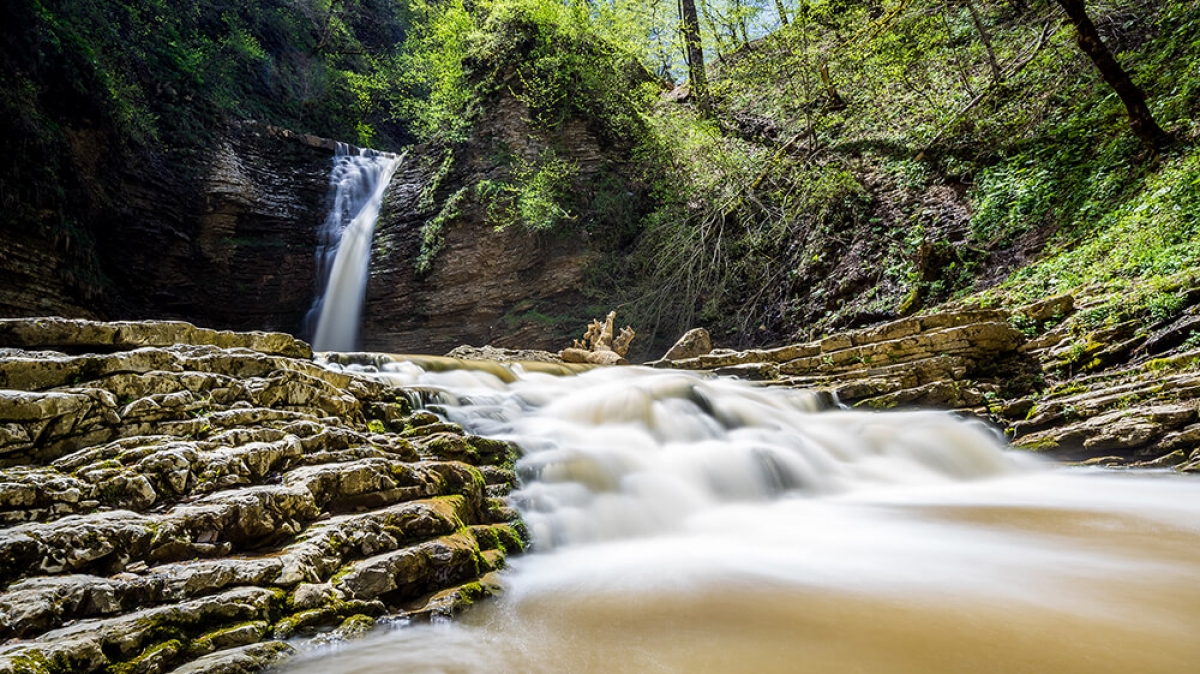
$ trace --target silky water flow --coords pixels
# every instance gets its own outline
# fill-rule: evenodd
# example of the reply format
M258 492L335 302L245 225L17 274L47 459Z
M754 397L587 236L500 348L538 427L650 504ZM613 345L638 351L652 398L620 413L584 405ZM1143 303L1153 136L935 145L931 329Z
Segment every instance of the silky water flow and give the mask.
M513 497L533 534L533 553L512 560L504 596L483 603L452 622L388 627L361 641L311 651L290 665L291 674L410 673L787 673L1189 673L1200 668L1200 480L1175 474L1053 467L1004 448L1002 439L983 425L936 412L867 412L820 408L815 394L637 367L595 369L571 377L512 370L514 377L465 370L433 372L398 361L377 376L425 390L430 408L474 433L515 441L524 453L517 466L523 487Z

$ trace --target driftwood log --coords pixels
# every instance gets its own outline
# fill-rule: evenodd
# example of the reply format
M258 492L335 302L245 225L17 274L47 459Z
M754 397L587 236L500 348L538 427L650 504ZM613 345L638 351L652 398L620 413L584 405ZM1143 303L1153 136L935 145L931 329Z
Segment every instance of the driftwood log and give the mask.
M560 356L566 363L583 363L605 365L615 365L628 364L625 356L635 335L633 328L626 326L614 337L614 322L616 314L614 310L608 314L604 323L594 320L588 327L582 340L574 340L573 345L561 351Z

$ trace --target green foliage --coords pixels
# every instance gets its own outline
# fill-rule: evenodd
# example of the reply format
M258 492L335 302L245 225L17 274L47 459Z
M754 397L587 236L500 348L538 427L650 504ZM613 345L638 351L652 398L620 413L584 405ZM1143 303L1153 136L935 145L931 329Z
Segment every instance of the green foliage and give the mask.
M486 116L513 114L496 108L502 98L519 103L518 113L529 121L536 138L512 138L517 147L508 147L505 133L498 133L498 172L474 186L473 194L454 194L454 208L444 208L424 226L422 251L416 266L426 272L441 246L443 226L467 197L480 202L498 230L515 225L541 232L572 223L590 228L599 218L612 219L614 227L629 228L631 200L617 195L628 191L628 180L602 173L586 184L570 154L577 150L562 138L584 129L600 137L602 144L631 148L644 142L647 135L644 115L655 89L649 74L630 51L606 38L582 7L543 0L493 0L467 5L459 0L434 4L413 0L406 11L418 18L392 68L392 110L422 140L456 143L464 140L469 129L509 124ZM421 209L431 209L435 186L421 195ZM449 166L444 164L430 185L440 184Z
M1144 176L1139 185L1121 200L1109 201L1102 192L1086 196L1077 213L1097 216L1095 220L1077 223L1069 232L1076 236L1060 241L1045 259L1014 274L1005 286L1012 296L1021 300L1058 293L1080 287L1102 285L1113 290L1139 288L1150 282L1194 269L1200 264L1200 166L1200 152L1189 148L1164 159L1156 172Z
M896 315L970 292L982 270L1006 258L1009 246L1037 247L1048 238L1050 255L1012 278L999 293L1024 303L1091 284L1130 288L1198 266L1195 139L1200 77L1191 66L1200 55L1200 9L1186 3L1111 2L1090 9L1120 59L1146 88L1158 119L1185 141L1167 155L1151 159L1137 147L1121 104L1079 50L1053 2L975 2L983 32L964 3L896 2L877 3L808 2L789 25L717 62L712 84L719 123L705 143L695 143L706 123L676 121L661 144L671 166L661 212L646 222L645 249L654 251L642 268L651 314L672 311L682 297L694 298L699 314L681 310L679 321L720 317L741 342L762 343L761 325L813 331L823 323ZM1140 292L1132 312L1148 321L1172 313L1172 296ZM846 269L857 251L868 251L879 274ZM969 213L962 226L943 218L950 189L959 194L950 204ZM749 273L756 255L787 276ZM839 288L852 283L863 289L852 295ZM674 306L659 298L674 293Z
M575 216L568 212L563 205L569 198L568 190L578 170L577 166L559 157L551 150L546 150L532 163L518 158L511 170L511 178L506 181L484 180L478 183L477 190L480 200L488 204L488 216L498 231L517 223L532 231L546 231L575 220Z
M421 246L415 265L418 274L426 274L431 271L433 262L444 246L445 242L445 225L458 216L462 205L469 195L469 189L464 187L459 189L446 200L437 214L431 219L424 223L421 229Z
M525 104L536 127L552 131L571 118L592 119L612 140L639 131L639 110L644 107L646 73L633 53L597 33L579 6L541 0L487 0L466 6L461 0L437 3L412 0L408 12L423 19L414 25L392 70L396 114L422 139L461 140L496 92L510 92Z
M466 10L462 0L432 3L421 0L411 0L408 6L409 14L421 17L409 34L393 69L397 115L421 138L440 137L447 140L460 140L473 121L475 93L469 82L465 66L470 42L478 37L475 18Z
M644 334L675 332L700 320L741 344L781 340L910 312L971 291L982 270L999 282L1006 256L1038 256L983 300L1019 303L1082 288L1119 297L1085 311L1079 320L1099 326L1126 319L1163 320L1177 312L1181 278L1200 266L1200 70L1200 9L1195 3L1112 0L1088 5L1107 42L1149 96L1153 113L1179 142L1158 156L1140 150L1118 99L1096 74L1052 0L974 0L972 4L926 0L814 0L791 4L790 26L780 27L773 2L716 0L701 4L701 22L711 64L712 116L700 116L689 101L663 100L664 87L683 75L675 5L664 0L615 0L603 4L549 0L253 0L231 5L208 0L32 0L13 10L13 37L0 68L0 106L12 144L52 158L37 168L36 190L0 182L5 207L27 219L40 217L72 187L60 174L73 149L63 125L87 120L141 146L200 149L225 119L246 117L384 148L419 139L451 148L489 134L503 150L487 180L454 192L433 212L454 158L447 151L417 205L426 215L416 269L426 274L444 245L447 226L474 200L498 228L584 229L589 239L634 252L594 273ZM631 156L629 165L595 174L572 145L585 135ZM87 243L87 231L56 215L64 240ZM508 136L513 116L528 120L531 138Z
M381 107L387 83L382 66L405 22L394 5L376 0L297 0L287 3L252 0L228 5L204 0L32 0L27 17L14 17L20 24L27 21L16 51L9 54L8 71L38 74L41 96L35 108L57 115L56 105L79 101L119 133L139 143L165 143L175 147L204 142L223 118L251 118L349 140L381 140L375 127L388 116Z

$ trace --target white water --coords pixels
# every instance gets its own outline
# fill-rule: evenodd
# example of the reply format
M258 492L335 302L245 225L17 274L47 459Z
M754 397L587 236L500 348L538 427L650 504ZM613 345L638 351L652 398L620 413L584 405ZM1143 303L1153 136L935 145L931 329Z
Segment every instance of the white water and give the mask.
M1003 450L1001 440L982 426L936 413L866 413L816 409L815 398L802 392L755 389L739 382L636 368L604 368L569 378L527 373L508 384L484 372L425 372L408 363L388 366L393 381L425 388L444 415L477 433L516 440L526 452L518 467L525 486L514 496L533 532L537 551L513 562L506 594L452 623L402 627L338 649L310 654L287 670L299 673L433 672L758 673L922 672L1194 672L1200 649L1200 480L1171 475L1055 468Z
M366 149L353 153L347 145L338 143L330 180L332 207L320 230L317 254L318 274L323 290L309 315L317 316L313 342L314 349L321 351L352 351L358 347L358 334L368 275L371 246L375 226L386 188L402 157Z

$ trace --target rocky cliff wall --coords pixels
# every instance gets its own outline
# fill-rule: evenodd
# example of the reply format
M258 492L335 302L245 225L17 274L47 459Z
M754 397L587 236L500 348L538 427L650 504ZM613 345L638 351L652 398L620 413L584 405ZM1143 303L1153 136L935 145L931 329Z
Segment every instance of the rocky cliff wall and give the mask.
M462 344L557 350L571 339L598 309L588 306L596 262L621 242L617 227L594 206L598 194L617 192L634 213L646 200L645 193L628 176L618 176L618 168L628 163L630 148L606 141L584 119L569 120L551 133L532 126L530 112L517 97L508 94L492 105L467 141L452 147L422 147L415 150L393 179L376 232L364 317L365 348L369 350L440 354ZM535 163L548 150L575 168L570 201L578 206L569 224L549 231L534 231L517 223L498 230L489 209L494 204L476 190L481 181L511 181L513 162ZM417 270L424 242L436 239L440 248L425 271ZM440 234L429 231L440 222Z
M328 178L334 142L249 122L232 125L207 155L170 164L161 159L134 161L116 151L104 133L74 133L73 165L86 199L63 206L64 212L83 213L72 236L56 226L32 227L6 222L0 257L0 316L54 315L114 319L178 319L217 329L266 329L306 336L305 316L316 294L315 263L316 232L328 208ZM589 306L593 263L622 244L621 233L590 204L601 194L620 193L621 208L636 213L647 201L644 190L618 174L631 149L606 141L584 120L569 120L550 132L532 128L528 108L509 94L494 104L466 141L450 146L415 147L392 180L376 232L363 329L366 349L394 352L443 353L461 344L560 348L600 309ZM488 202L476 189L481 181L511 181L514 161L536 162L550 148L572 166L571 201L579 206L565 226L537 232L518 223L498 230ZM417 270L432 221L439 221L438 248L426 270Z
M332 147L311 137L301 137L252 123L232 127L211 155L199 175L197 200L189 204L176 204L169 193L151 189L138 203L120 234L109 240L103 256L112 277L139 317L185 318L206 326L223 329L267 329L299 334L316 290L315 261L316 231L325 215Z
M111 135L99 130L68 130L71 158L60 202L47 201L36 218L5 218L0 256L0 316L57 315L72 317L144 318L149 317L188 319L204 326L225 329L273 329L299 334L316 289L314 254L317 228L325 215L332 143L251 123L233 124L203 157L130 156L125 148L113 147Z

